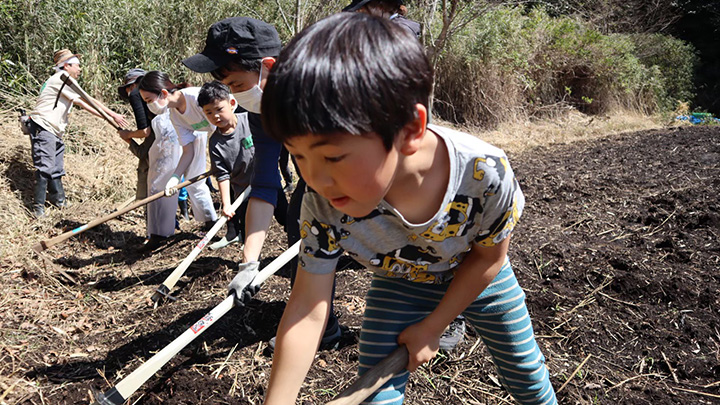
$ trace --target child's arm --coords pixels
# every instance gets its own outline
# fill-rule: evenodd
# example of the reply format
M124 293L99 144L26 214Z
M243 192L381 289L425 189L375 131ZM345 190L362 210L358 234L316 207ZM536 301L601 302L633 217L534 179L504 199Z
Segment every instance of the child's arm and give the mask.
M220 191L222 206L222 213L228 218L232 218L235 213L231 209L232 202L230 196L230 183L229 179L225 179L218 182L218 186Z
M433 358L439 349L439 340L446 327L464 310L469 306L492 281L496 277L505 261L510 239L510 235L497 245L490 247L483 247L475 244L458 267L454 277L439 304L424 320L405 329L398 337L398 343L407 345L409 355L408 370L413 371L422 364Z
M310 273L298 267L297 275L292 291L278 328L276 343L268 389L264 404L294 404L296 398L317 351L328 318L331 298L334 273L320 275Z

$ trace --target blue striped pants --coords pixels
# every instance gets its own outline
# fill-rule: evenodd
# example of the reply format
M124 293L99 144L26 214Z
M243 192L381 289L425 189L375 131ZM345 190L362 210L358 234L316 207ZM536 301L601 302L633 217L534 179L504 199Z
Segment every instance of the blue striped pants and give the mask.
M502 384L515 400L522 404L545 405L556 404L555 392L549 380L549 373L544 363L545 359L536 343L531 322L525 303L525 296L516 279L510 264L506 262L496 278L462 314L480 336L491 355ZM359 375L363 374L397 348L397 336L407 327L424 319L438 304L449 285L424 284L374 275L371 285L366 297L366 307L359 341ZM362 404L387 405L402 404L409 372L406 370L394 377L366 400Z

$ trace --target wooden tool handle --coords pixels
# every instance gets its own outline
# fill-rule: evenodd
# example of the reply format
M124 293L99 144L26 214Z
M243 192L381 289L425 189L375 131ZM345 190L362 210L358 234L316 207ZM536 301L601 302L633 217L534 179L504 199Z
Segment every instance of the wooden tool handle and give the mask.
M37 252L41 252L72 237L107 221L160 198L164 196L164 191L162 191L142 200L139 200L132 204L122 209L102 217L96 219L84 225L50 239L34 244L33 249ZM181 183L176 187L179 189L187 186L197 181L205 179L211 175L213 171L209 171Z
M64 71L60 78L82 97L89 104L107 121L116 129L122 129L107 113L107 112L98 105L92 97L88 95L70 75L65 72Z
M401 346L372 368L359 378L350 386L338 395L331 401L326 403L326 405L355 405L359 404L388 381L396 374L400 372L407 367L408 359L408 352L405 346Z

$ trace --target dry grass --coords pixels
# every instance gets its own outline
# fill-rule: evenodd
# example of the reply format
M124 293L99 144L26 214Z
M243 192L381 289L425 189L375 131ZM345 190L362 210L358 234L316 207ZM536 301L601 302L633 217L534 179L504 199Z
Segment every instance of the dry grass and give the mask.
M532 147L556 144L564 144L582 140L586 140L604 137L623 132L636 131L661 127L660 118L626 111L600 116L589 116L574 110L570 110L551 119L503 123L493 130L468 130L484 140L511 153L518 153Z
M63 179L68 199L74 205L63 212L47 207L47 217L38 221L34 220L30 213L34 180L34 172L30 150L30 139L20 131L14 112L0 112L0 138L3 146L0 150L0 255L4 263L10 262L13 267L27 265L26 259L31 256L31 245L57 231L51 226L63 218L86 222L113 209L120 202L126 200L134 194L137 160L127 149L127 144L121 140L111 126L86 112L75 109L71 116L71 123L65 141L66 145L65 168L68 175Z
M134 194L136 159L107 123L84 112L74 110L66 140L67 148L65 164L67 173L64 183L73 207L64 211L49 208L47 217L37 221L32 218L29 210L32 199L33 173L29 139L20 132L13 111L0 111L0 139L4 147L0 150L0 263L0 282L3 286L0 306L0 404L11 404L33 395L45 395L57 387L53 384L27 377L27 364L60 364L70 359L102 357L111 347L101 347L97 344L86 347L82 341L83 336L95 336L94 330L116 329L115 318L120 316L118 311L130 310L136 312L138 321L154 315L143 306L147 288L141 281L113 293L112 298L91 290L81 292L67 285L52 258L47 259L32 252L31 245L63 231L55 226L64 219L79 223L85 223L110 211ZM576 113L570 113L556 121L507 124L494 131L484 132L469 131L494 144L514 153L530 147L600 137L618 132L645 129L659 126L655 119L625 113L595 119ZM97 257L66 245L57 247L52 251L55 257L74 256L90 263L81 270L83 274L103 275L113 271L123 278L133 277L138 269L122 263L96 263ZM139 214L132 218L138 224L132 225L122 221L110 221L112 231L139 232L142 220ZM151 272L177 265L177 258L168 257L155 263L155 269L142 269ZM204 301L224 294L224 289L219 285L198 296L198 300ZM185 313L199 304L187 301L183 309L176 306L174 317ZM57 341L57 349L52 352L39 352L37 347L45 347L49 341ZM232 363L226 365L234 370L234 376L250 377L237 371L244 368ZM242 349L246 351L259 350L259 344ZM130 362L125 371L131 371L137 364ZM130 325L126 337L135 333ZM147 280L152 285L161 280Z

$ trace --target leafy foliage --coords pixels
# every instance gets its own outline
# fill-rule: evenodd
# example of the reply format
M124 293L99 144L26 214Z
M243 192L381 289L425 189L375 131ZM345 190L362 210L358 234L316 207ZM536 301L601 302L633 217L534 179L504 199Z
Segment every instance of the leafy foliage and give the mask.
M600 113L619 107L651 112L661 108L673 107L677 99L686 100L693 96L692 74L696 59L693 48L684 42L663 34L604 34L585 21L569 16L553 17L542 8L498 7L479 17L458 34L438 65L437 73L436 111L445 119L487 126L509 119L551 114L572 107L588 113Z
M659 107L674 106L677 99L686 100L693 95L692 74L696 59L692 47L677 39L661 34L609 34L583 19L538 7L511 7L492 1L446 0L417 0L409 5L409 17L423 23L423 40L436 72L436 113L448 120L488 126L508 119L552 113L571 106L594 114L620 106L652 111ZM0 70L4 79L0 84L0 104L29 108L42 82L51 73L52 55L56 49L68 48L83 55L82 85L90 93L111 101L116 98L115 89L128 69L137 67L167 71L173 80L199 84L209 78L186 70L178 61L202 49L207 28L214 22L229 16L244 15L264 20L276 26L284 42L289 40L299 29L342 8L348 0L250 0L239 3L231 0L220 0L210 3L200 0L168 0L161 2L150 0L4 0L0 6Z

